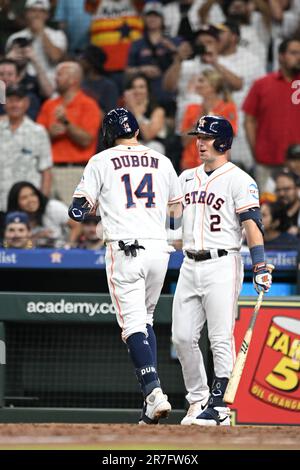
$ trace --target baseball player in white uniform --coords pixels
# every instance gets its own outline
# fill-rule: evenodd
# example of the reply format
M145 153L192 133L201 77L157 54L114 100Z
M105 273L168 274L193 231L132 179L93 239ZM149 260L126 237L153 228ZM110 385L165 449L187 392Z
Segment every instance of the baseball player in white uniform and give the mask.
M228 151L231 147L233 136L231 124L226 120L217 116L202 116L198 122L195 131L190 134L197 136L197 146L202 163L199 167L184 171L180 176L184 199L182 227L183 231L183 248L185 256L181 269L174 299L172 332L173 340L182 368L185 385L187 392L186 398L190 405L187 415L183 419L181 424L216 425L230 425L230 411L222 399L235 361L235 350L233 333L238 299L243 279L243 269L240 251L242 240L242 228L244 228L253 263L254 286L258 292L262 289L268 292L272 279L265 261L261 216L259 206L259 195L256 183L250 176L228 160ZM207 321L208 334L213 355L214 369L214 380L210 391L208 385L202 356L198 343L205 321Z
M153 313L161 291L168 264L171 247L168 246L165 227L168 207L175 215L180 216L182 211L182 193L177 175L169 159L165 156L138 143L137 138L139 131L138 123L132 113L123 108L116 108L106 115L103 122L103 138L106 149L90 159L84 171L83 177L75 191L68 215L79 222L98 205L102 221L104 237L106 242L106 270L110 294L117 313L117 319L122 331L122 339L126 343L144 398L144 405L140 423L157 424L160 418L167 417L171 409L167 396L163 394L157 372L156 349L156 340L153 328Z

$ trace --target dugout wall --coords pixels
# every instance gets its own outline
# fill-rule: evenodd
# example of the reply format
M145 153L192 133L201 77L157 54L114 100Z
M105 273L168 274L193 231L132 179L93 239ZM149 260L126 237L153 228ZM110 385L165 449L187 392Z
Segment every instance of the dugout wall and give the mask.
M115 318L115 313L109 295L51 293L11 293L0 293L0 422L137 422L142 404L140 391ZM246 364L232 411L234 424L299 424L300 398L300 297L272 297L266 296L257 321ZM163 387L168 394L173 410L168 423L179 423L184 413L185 393L180 365L171 342L171 317L172 295L162 295L155 313L155 327L158 343L159 371ZM236 346L240 346L252 314L255 298L241 297L235 331ZM201 347L209 377L211 382L212 363L206 331L201 337Z
M122 411L126 408L135 414L142 404L140 391L125 346L120 337L120 330L117 324L113 307L109 295L45 293L0 293L0 334L6 348L6 363L0 366L0 402L3 408L0 412L0 418L11 411L17 416L27 416L26 409L34 416L41 416L42 410L49 409L65 409L82 410L97 409ZM161 296L156 310L155 327L158 345L159 371L162 383L174 408L183 410L185 406L185 394L180 365L171 342L171 317L172 295ZM209 365L210 357L205 333L200 341L206 365L211 369Z

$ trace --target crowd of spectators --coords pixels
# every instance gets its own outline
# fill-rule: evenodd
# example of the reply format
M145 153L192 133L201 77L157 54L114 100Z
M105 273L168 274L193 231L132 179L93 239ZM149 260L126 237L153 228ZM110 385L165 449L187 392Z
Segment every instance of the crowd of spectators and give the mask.
M86 163L92 155L103 149L100 130L103 115L117 105L125 106L134 113L139 123L142 143L168 155L178 172L199 165L194 138L186 135L203 114L220 114L231 121L235 135L231 155L232 161L256 177L261 194L267 246L297 246L300 232L300 0L57 0L0 0L0 84L6 87L6 98L0 105L0 161L2 172L0 191L0 232L3 246L19 248L44 247L78 247L86 249L100 249L104 242L99 216L92 216L83 225L71 223L66 210Z

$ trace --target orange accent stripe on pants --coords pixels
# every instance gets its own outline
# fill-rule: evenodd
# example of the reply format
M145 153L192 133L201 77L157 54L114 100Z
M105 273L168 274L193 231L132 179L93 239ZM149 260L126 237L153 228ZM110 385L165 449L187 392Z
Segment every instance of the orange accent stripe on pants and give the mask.
M122 315L120 306L118 298L116 294L116 291L114 282L112 280L114 264L114 258L111 244L110 247L110 252L112 261L111 268L110 278L109 280L112 287L113 296L114 296L117 307L118 313L122 323L124 326L124 319ZM121 325L121 327L123 331L123 327Z

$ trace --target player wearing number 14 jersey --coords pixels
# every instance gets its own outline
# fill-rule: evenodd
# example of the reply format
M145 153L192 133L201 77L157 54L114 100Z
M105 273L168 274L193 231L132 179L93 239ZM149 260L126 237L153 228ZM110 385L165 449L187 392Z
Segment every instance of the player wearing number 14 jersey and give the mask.
M116 312L118 322L122 330L122 339L126 344L145 400L140 423L157 424L160 418L166 418L171 409L167 396L163 394L157 372L156 340L153 328L153 313L161 291L168 264L170 249L168 245L165 228L167 212L173 213L176 217L181 215L182 205L182 194L178 178L170 161L167 157L138 143L137 137L139 132L138 124L133 114L123 108L116 108L106 115L103 122L103 137L106 150L92 157L85 168L82 179L74 193L73 201L68 214L75 220L81 221L98 203L102 221L104 237L106 242L106 271L110 293Z

